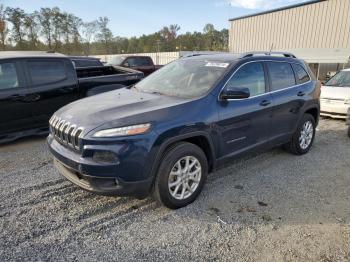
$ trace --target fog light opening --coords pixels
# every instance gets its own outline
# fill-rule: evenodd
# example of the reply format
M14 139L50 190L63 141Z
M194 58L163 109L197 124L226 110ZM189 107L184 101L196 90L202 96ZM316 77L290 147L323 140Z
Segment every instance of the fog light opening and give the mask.
M117 156L113 152L109 151L95 151L93 155L93 161L101 163L108 163L119 164L119 160Z

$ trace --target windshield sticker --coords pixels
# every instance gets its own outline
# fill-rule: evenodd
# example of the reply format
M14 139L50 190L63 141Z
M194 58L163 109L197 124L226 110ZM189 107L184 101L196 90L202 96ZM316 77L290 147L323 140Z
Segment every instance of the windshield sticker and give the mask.
M221 63L213 62L209 62L204 66L211 67L216 67L227 68L229 65L229 63Z

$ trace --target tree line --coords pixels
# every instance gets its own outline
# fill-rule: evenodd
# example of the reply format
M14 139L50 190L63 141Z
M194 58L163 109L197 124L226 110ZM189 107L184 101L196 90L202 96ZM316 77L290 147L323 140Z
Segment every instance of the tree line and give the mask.
M224 29L220 31L216 30L212 24L205 25L202 32L188 32L184 34L178 34L180 26L176 24L165 26L158 31L152 34L128 38L124 37L114 36L109 26L109 21L108 17L100 17L94 21L85 22L80 18L70 13L61 10L57 7L51 8L42 8L32 13L27 13L20 8L6 7L0 4L0 50L45 50L58 52L73 55L86 55L109 54L132 53L155 52L186 51L227 51L228 47L228 30Z

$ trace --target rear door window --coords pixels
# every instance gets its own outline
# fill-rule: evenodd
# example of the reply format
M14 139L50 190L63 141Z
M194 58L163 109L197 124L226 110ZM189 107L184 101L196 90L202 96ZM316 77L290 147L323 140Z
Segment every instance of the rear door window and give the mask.
M14 63L0 63L0 90L4 89L8 89L15 88L19 87L19 83L18 78L16 67Z
M54 83L62 81L66 79L67 77L65 66L64 62L60 60L29 60L27 63L29 72L32 82L33 85L42 85Z
M300 85L301 84L305 83L311 80L310 79L310 78L308 74L304 68L300 65L296 64L294 64L292 65L298 81Z
M266 62L269 72L270 79L271 83L271 91L275 91L290 87L296 85L296 82L293 70L292 71L292 67L289 63L281 62Z

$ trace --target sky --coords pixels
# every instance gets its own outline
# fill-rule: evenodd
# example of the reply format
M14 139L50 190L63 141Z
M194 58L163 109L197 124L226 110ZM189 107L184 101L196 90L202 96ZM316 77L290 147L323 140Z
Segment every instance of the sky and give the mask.
M6 6L15 7L19 7L29 13L38 10L42 7L58 7L62 10L67 12L72 13L81 18L86 22L94 20L101 16L107 16L110 20L109 26L115 36L127 37L138 36L153 33L159 31L164 26L172 24L178 24L181 28L179 33L183 33L197 31L202 31L206 23L212 23L218 31L229 26L228 19L253 13L298 3L304 2L307 0L0 0L0 2Z

